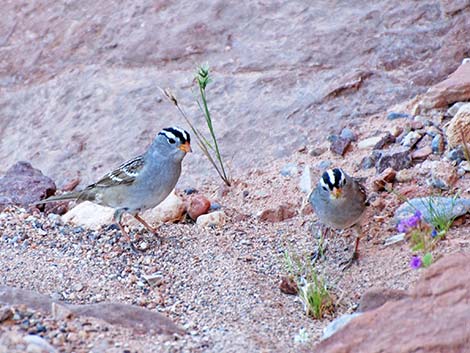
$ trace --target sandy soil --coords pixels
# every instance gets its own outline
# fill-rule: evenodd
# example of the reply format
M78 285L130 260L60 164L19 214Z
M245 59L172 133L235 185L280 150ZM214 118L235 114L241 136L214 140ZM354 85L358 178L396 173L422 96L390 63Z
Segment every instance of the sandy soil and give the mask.
M319 157L312 157L302 149L289 159L276 161L264 170L252 170L244 175L235 175L235 185L227 191L218 180L208 181L199 191L222 205L229 222L221 229L202 229L190 222L163 225L160 232L166 239L161 245L141 230L137 230L151 246L144 254L134 254L125 248L115 227L94 231L61 224L56 217L13 208L0 213L0 223L2 228L0 266L4 284L37 291L71 303L119 302L133 304L163 313L187 330L188 334L182 337L140 335L95 320L75 319L62 331L57 328L61 323L37 313L39 323L46 320L46 330L40 334L62 351L116 351L223 352L296 351L295 336L302 327L308 331L310 341L318 341L323 329L333 318L354 310L362 294L371 287L406 289L415 282L422 270L412 271L409 266L411 251L407 243L400 243L385 248L382 244L386 238L396 233L392 216L394 210L400 203L395 195L386 193L374 195L381 201L368 208L359 262L344 273L339 265L351 252L353 241L349 231L329 237L326 257L317 263L316 269L326 281L337 301L336 312L319 321L306 317L298 297L280 293L279 280L287 271L283 255L286 250L292 253L313 255L317 244L317 225L314 214L304 214L300 212L306 196L298 190L299 178L304 165L312 166L313 180L317 179L319 171L316 167L321 160L329 160L358 176L371 177L374 170L360 170L347 161L358 161L368 152L354 148L345 159L331 155L328 151ZM469 244L464 235L469 228L464 218L439 245L434 255L468 250ZM294 218L279 223L260 223L255 216L262 210L285 202L300 213ZM408 197L430 192L419 179L415 184L396 184L396 189L407 193ZM31 330L31 326L22 327L18 320L10 325L2 325L0 332L19 332ZM279 172L286 163L298 164L298 173L285 177ZM156 284L148 284L142 276L153 273L162 274ZM387 129L391 123L383 120L373 120L376 129ZM457 186L463 186L467 177L463 177ZM84 331L83 327L97 328ZM364 131L360 137L368 137Z

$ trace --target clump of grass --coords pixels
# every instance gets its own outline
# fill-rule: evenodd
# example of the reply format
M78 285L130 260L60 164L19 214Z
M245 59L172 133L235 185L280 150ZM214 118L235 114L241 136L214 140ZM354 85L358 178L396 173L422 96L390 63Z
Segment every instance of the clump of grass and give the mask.
M298 288L298 294L303 304L306 315L311 316L316 319L321 319L327 314L334 312L334 302L324 280L316 273L315 269L307 254L303 257L286 251L284 253L284 257L286 268L290 276L293 277L297 284Z
M200 98L196 98L196 101L205 118L206 124L210 134L210 139L206 138L204 134L194 125L180 105L174 94L169 89L161 90L164 95L178 110L190 127L196 139L199 146L206 157L216 170L218 174L227 186L231 186L231 180L226 172L215 133L213 122L208 106L206 89L208 85L212 80L209 71L208 64L199 66L195 77L195 81L198 86L198 90Z

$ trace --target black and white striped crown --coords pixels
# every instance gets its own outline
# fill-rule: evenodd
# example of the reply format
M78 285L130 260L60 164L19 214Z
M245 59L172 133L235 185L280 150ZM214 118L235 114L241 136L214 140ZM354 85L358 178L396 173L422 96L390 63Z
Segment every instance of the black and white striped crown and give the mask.
M346 179L345 174L343 170L339 168L333 168L335 169L330 169L325 171L322 176L320 180L320 182L325 189L328 188L329 190L333 190L333 188L339 188L343 187L346 181Z
M190 143L190 134L185 130L181 128L177 127L168 127L159 132L159 136L160 135L166 136L167 139L172 140L179 140L181 144Z

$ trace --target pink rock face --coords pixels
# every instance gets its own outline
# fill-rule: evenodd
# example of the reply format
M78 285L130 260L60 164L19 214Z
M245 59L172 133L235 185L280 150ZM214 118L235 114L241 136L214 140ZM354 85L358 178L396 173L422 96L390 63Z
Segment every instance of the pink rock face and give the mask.
M451 254L424 271L423 276L413 289L402 299L390 301L376 309L367 312L351 321L346 327L316 346L313 351L327 353L346 353L360 352L377 353L382 352L395 353L402 352L453 353L468 352L470 339L470 326L468 322L470 315L470 254Z
M464 102L470 100L470 62L463 64L445 80L431 87L418 104L418 108L419 110L435 108L444 108L456 102L462 101Z
M187 209L187 212L191 219L195 220L201 215L205 214L209 211L211 203L210 202L205 196L201 195L192 195L194 196L190 197Z
M28 160L54 179L60 187L80 173L80 188L88 185L119 164L142 152L159 130L167 125L180 124L187 128L173 106L162 99L157 86L173 89L198 128L205 126L188 84L194 76L196 64L207 62L212 65L214 82L208 87L209 102L223 155L231 160L234 169L261 166L274 158L288 156L302 146L323 138L345 123L379 112L423 92L455 70L469 50L470 26L464 1L424 1L376 0L364 5L364 1L310 1L230 2L222 0L204 1L162 1L144 0L102 1L62 2L54 0L32 0L27 2L3 1L0 28L0 172L19 160ZM183 180L209 174L216 176L202 154L194 153L185 160Z

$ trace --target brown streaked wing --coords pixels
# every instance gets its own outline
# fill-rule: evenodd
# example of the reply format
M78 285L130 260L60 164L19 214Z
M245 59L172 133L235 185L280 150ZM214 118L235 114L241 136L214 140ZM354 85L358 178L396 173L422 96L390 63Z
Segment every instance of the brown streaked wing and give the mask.
M107 174L99 180L94 184L88 187L109 187L115 185L129 184L133 182L144 164L144 160L143 156L139 156L123 164L113 171Z

